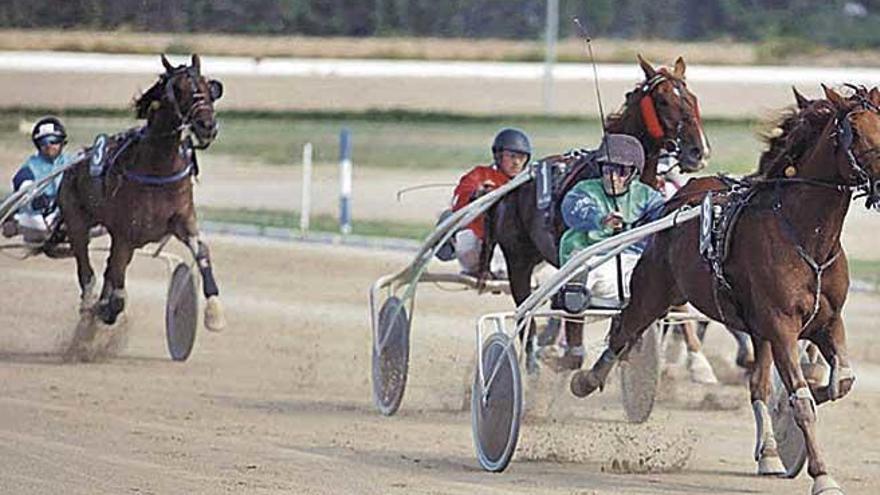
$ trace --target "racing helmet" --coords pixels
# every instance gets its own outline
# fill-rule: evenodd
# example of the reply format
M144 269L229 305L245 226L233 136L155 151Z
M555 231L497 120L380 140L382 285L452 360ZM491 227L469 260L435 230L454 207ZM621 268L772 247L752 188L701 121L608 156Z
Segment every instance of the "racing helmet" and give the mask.
M42 143L51 142L67 144L67 135L65 127L61 121L56 116L47 116L41 118L35 123L31 133L32 141L39 150Z
M598 165L605 193L612 196L617 196L627 193L633 179L644 170L644 150L639 140L633 136L622 134L607 134L603 139L595 160ZM613 173L624 179L622 184L616 183L612 178Z
M492 144L491 150L494 156L498 153L504 150L522 153L527 155L527 161L530 159L532 152L530 141L526 134L521 130L514 128L504 128L496 134Z

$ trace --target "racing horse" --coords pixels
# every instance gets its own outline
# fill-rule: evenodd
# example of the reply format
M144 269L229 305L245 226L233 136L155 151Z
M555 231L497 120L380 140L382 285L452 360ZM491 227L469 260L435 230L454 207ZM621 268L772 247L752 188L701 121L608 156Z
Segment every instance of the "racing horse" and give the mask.
M674 159L683 173L695 173L705 168L710 151L700 116L697 97L687 88L685 81L686 64L682 57L677 59L672 70L665 68L656 69L639 55L638 61L645 78L627 96L621 110L608 116L604 125L607 132L632 135L639 139L645 151L645 168L639 180L653 187L660 187L658 168L661 158ZM536 181L528 182L505 197L487 216L487 249L483 249L482 272L488 273L489 255L495 242L500 245L506 261L511 292L517 307L531 294L531 277L536 266L543 261L559 267L558 243L565 229L558 209L565 192L584 178L597 177L598 172L587 154L569 163L546 216L536 207ZM582 341L582 325L575 322L566 322L566 335L570 345L580 345ZM548 161L559 161L563 157L549 157ZM580 367L580 362L569 365L574 368ZM529 341L526 346L531 350L533 346Z
M770 373L773 362L788 393L794 420L803 433L808 457L808 472L813 479L812 495L844 493L830 475L818 443L816 428L816 405L843 398L856 381L848 357L842 311L849 285L847 260L839 239L854 194L866 195L868 208L880 205L880 90L858 87L850 97L823 86L825 98L800 107L784 120L780 138L772 142L762 158L764 173L738 184L714 177L691 180L677 195L667 209L708 200L724 207L725 231L717 236L727 243L726 257L706 259L693 253L701 238L701 226L694 221L656 235L634 270L631 302L611 324L608 347L590 369L574 373L570 388L576 396L585 396L602 387L615 362L624 357L651 322L664 315L671 305L689 302L710 317L750 334L754 345L756 364L750 380L750 392L758 432L755 453L759 474L778 474L782 470L767 407L770 390ZM809 385L799 364L798 342L802 338L816 345L831 368L828 386Z
M187 246L197 262L203 281L203 293L206 298L205 327L217 331L226 326L208 247L200 238L193 201L193 178L198 172L194 148L206 149L218 135L213 103L222 96L222 83L207 79L201 73L200 57L193 54L190 65L173 66L163 54L161 60L165 70L154 84L134 102L137 119L146 119L146 124L109 138L100 135L82 159L65 172L61 183L58 202L61 210L65 232L76 260L78 280L81 291L81 311L94 310L104 323L113 324L125 305L125 274L135 250L151 242L158 242L173 235ZM95 277L88 255L89 234L91 227L104 226L112 238L100 297L95 305Z

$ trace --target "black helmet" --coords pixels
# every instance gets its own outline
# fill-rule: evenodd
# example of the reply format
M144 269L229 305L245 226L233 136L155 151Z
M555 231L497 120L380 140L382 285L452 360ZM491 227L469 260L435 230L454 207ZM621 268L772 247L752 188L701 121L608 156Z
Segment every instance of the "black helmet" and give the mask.
M52 138L63 144L67 143L67 135L66 130L62 122L57 117L51 116L47 116L38 120L33 127L31 135L34 144L38 149L41 141L48 138Z
M528 137L523 131L513 128L504 128L495 137L491 148L493 155L503 150L517 152L526 154L530 159L532 151Z

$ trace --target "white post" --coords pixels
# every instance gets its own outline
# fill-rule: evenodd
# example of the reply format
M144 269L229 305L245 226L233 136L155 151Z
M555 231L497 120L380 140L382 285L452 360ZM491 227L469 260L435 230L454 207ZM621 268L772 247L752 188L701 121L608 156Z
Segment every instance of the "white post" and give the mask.
M340 216L339 220L341 234L350 234L352 230L351 194L352 190L352 161L351 156L352 146L351 133L348 128L343 128L340 134Z
M554 112L554 88L553 69L556 59L556 46L558 35L559 13L559 0L547 0L545 38L545 57L543 81L543 107L545 113L550 114Z
M304 143L302 155L302 190L300 224L300 229L302 234L306 234L309 230L310 222L311 194L312 166L313 147L311 142Z

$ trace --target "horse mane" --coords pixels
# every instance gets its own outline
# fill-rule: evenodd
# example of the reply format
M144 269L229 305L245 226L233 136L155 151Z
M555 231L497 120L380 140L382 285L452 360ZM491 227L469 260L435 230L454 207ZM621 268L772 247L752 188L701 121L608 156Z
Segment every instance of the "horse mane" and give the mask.
M828 121L836 115L837 111L832 103L823 99L811 102L803 108L795 108L784 111L776 120L771 129L761 134L760 138L766 143L767 149L759 156L758 169L753 176L776 177L782 176L786 167L798 162L815 144Z
M618 110L610 114L606 118L606 129L618 129L624 127L628 109L633 108L633 105L639 103L636 101L640 96L642 87L645 85L646 81L643 80L636 84L635 88L625 94L625 102ZM667 79L678 81L683 81L683 79L676 76L665 67L660 67L656 72L663 75Z
M163 94L168 79L186 70L187 65L178 65L159 75L157 80L152 86L135 98L134 105L137 119L145 119L149 117L150 109L151 104L155 101L160 101L164 95Z
M152 86L135 98L134 103L134 107L137 119L144 119L148 118L151 104L155 101L161 100L162 98L166 80L166 74L162 74L156 82Z
M832 102L826 99L809 101L801 108L795 108L783 112L771 129L760 136L767 145L767 149L760 155L758 169L754 176L778 177L783 174L786 167L798 162L814 146L828 121L836 116L839 111ZM871 95L866 87L846 84L854 92L846 99L849 106L866 101L870 101Z

